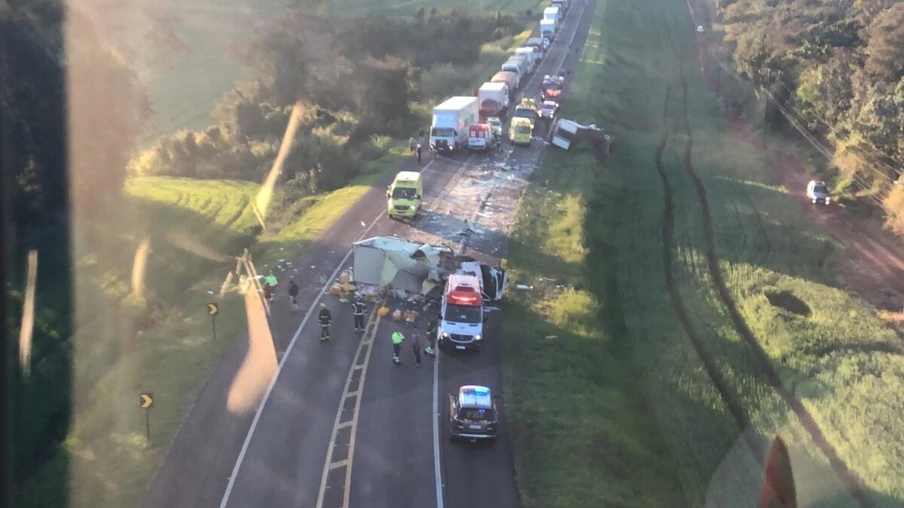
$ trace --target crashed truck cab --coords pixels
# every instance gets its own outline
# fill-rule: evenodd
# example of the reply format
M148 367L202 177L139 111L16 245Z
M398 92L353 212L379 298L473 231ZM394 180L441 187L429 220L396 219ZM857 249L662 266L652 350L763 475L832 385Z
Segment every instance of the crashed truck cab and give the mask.
M437 330L437 343L442 348L452 348L460 350L473 349L480 349L483 338L483 324L486 320L483 307L483 298L480 285L480 279L475 275L456 273L448 276L442 299Z

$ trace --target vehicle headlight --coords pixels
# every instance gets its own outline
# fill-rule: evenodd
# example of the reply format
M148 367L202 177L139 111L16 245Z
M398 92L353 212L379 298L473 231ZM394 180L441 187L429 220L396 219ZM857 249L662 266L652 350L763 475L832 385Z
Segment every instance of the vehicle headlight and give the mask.
M443 331L441 333L442 338L449 338L449 334L447 332Z
M409 209L414 210L417 208L416 205L409 205Z
M831 199L830 197L826 197L825 199L825 203L828 204L830 203Z
M478 334L474 336L474 338L476 341L480 341L482 338L483 337L479 334Z

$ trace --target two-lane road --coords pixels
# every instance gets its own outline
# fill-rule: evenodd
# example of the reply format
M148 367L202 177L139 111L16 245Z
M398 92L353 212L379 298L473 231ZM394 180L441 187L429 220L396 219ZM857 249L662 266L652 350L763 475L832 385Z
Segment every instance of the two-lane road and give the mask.
M392 364L390 335L396 329L405 327L391 321L380 323L375 335L374 355L368 368L367 381L357 422L356 442L347 504L339 503L337 496L322 503L322 508L357 507L487 507L512 508L520 505L514 475L511 450L504 419L504 402L499 436L495 445L485 446L448 442L448 393L455 393L462 384L484 384L502 396L498 334L502 313L493 311L486 325L486 343L479 353L441 353L438 361L424 356L421 367L413 366L414 355L405 344L402 367ZM576 4L567 15L561 35L522 92L525 97L538 97L543 74L556 74L561 70L573 73L589 29L590 15L584 15L585 6ZM499 264L498 254L504 250L506 230L479 236L470 241L469 255L491 264ZM482 165L498 161L516 166L534 164L544 144L536 139L531 146L479 157ZM399 237L441 237L454 244L461 240L428 217L411 226L398 226ZM457 219L478 219L484 201L507 189L498 188L487 191L483 199L462 200L444 208L447 213L454 211ZM421 313L420 327L438 311L434 307ZM479 172L476 158L465 172ZM517 202L516 190L510 202ZM541 129L549 123L541 122Z
M333 341L322 345L317 339L318 327L313 316L293 333L283 324L274 328L274 335L291 335L291 343L260 413L255 416L222 500L222 507L373 507L488 506L509 507L518 506L509 446L503 428L498 445L479 450L448 449L443 422L432 410L436 401L443 410L446 392L461 379L484 382L501 393L497 345L490 343L479 355L443 356L441 368L427 357L420 368L414 367L406 347L406 366L392 365L389 336L398 323L372 318L364 335L352 332L350 307L329 296L321 298L331 307L334 316ZM553 74L578 55L569 41L583 42L587 28L582 5L575 5L567 17L561 34L523 91L525 96L538 96L543 74ZM437 201L473 167L458 157L454 159L436 158L424 168L426 201ZM409 236L410 226L380 216L362 236ZM533 148L516 149L509 157L521 162L534 161L543 144L535 140ZM499 325L499 312L492 314L487 328L493 336ZM421 219L413 227L431 234L429 223ZM458 208L470 215L470 204ZM320 297L312 298L313 314ZM434 231L439 237L449 232ZM347 256L342 266L350 264Z

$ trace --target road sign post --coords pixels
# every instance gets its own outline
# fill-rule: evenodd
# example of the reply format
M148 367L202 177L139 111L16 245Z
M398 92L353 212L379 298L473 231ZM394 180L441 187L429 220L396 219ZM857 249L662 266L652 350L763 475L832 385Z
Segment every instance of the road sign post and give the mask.
M217 303L207 303L208 313L211 317L212 323L212 331L213 341L216 342L216 317L219 312L219 308Z
M140 408L145 410L146 422L146 437L148 442L150 443L150 424L149 419L150 409L154 406L153 393L148 392L140 393Z

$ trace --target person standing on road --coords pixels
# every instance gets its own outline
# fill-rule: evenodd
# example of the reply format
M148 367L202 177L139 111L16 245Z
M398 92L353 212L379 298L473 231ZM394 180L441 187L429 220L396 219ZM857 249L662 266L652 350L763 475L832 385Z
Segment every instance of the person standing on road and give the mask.
M355 298L355 300L352 305L353 306L354 324L355 332L364 331L365 326L364 321L364 316L366 309L366 303L360 295Z
M320 340L325 341L330 339L330 327L332 318L331 313L327 307L325 303L320 303L321 310L319 311L318 320L321 326L321 335Z
M422 145L419 143L416 148L417 161L419 165L421 164L422 150Z
M421 363L421 357L420 353L421 347L420 338L420 334L417 323L413 323L413 328L411 334L411 345L415 360L415 366L419 367Z
M288 292L291 299L292 305L292 312L294 313L298 311L297 296L298 298L299 288L293 279L290 279Z
M275 294L278 283L277 279L271 269L268 275L264 278L265 286L264 290L266 297L268 301L272 301L274 294Z
M435 357L436 355L434 348L437 330L437 325L436 320L430 320L427 325L426 330L427 345L424 351L425 355L428 356Z
M392 332L391 338L393 346L393 362L398 365L402 364L400 357L400 355L402 344L405 338L403 334L399 331Z

